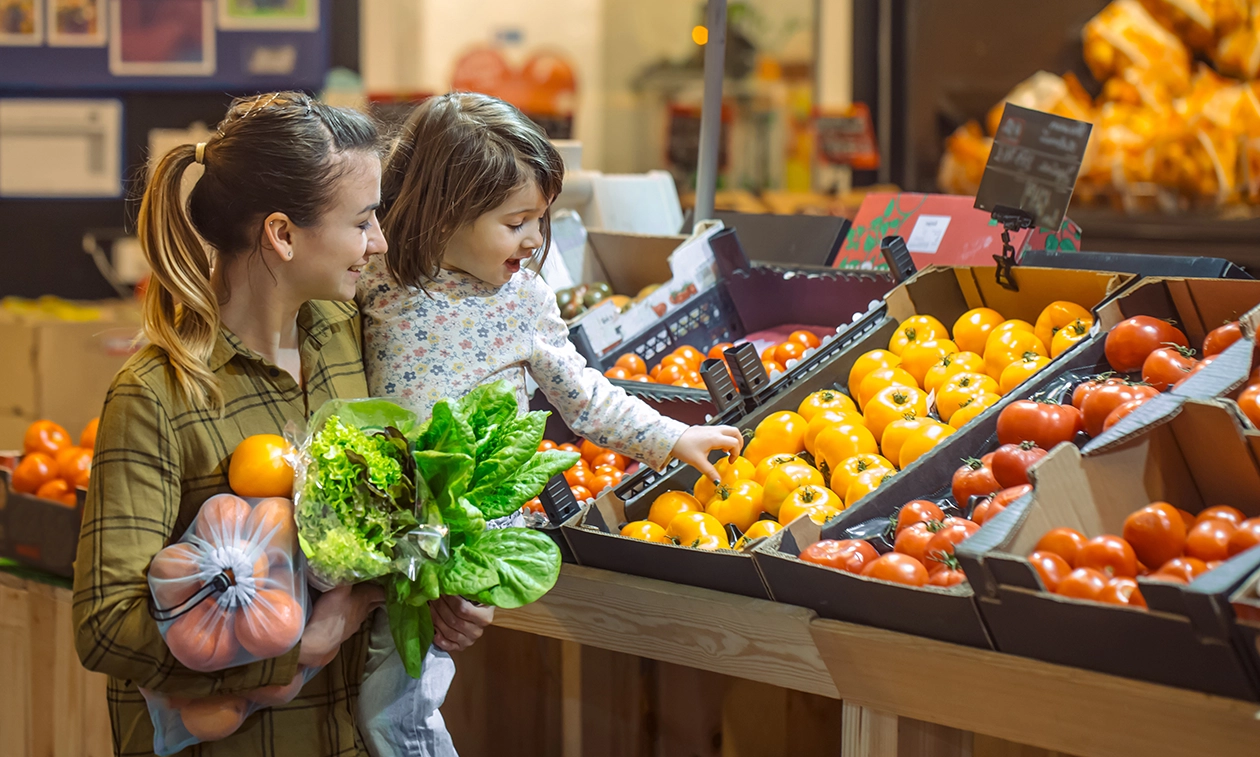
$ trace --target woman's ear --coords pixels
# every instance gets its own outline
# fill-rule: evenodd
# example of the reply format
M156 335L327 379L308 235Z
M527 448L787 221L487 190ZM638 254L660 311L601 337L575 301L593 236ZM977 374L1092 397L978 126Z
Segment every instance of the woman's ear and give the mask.
M294 254L293 234L294 225L287 215L283 213L276 212L269 215L264 219L260 243L264 251L273 251L283 262L292 261Z

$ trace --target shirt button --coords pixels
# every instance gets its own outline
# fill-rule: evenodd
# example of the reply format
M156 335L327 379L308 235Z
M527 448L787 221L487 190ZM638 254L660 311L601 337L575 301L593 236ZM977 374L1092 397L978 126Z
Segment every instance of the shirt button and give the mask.
M279 376L279 370L275 368L271 368L269 371L271 377L275 378Z

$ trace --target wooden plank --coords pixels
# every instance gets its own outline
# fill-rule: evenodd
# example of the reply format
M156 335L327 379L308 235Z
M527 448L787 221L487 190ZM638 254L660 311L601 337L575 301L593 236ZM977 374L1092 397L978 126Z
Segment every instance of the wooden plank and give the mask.
M859 706L845 699L843 704L841 740L842 746L842 757L898 757L898 717L889 711Z
M579 720L576 724L580 739L577 757L651 757L655 752L656 724L652 719L656 674L654 661L593 647L580 647L581 668ZM572 727L566 719L565 729Z
M515 610L496 612L496 625L629 654L755 680L835 698L837 689L824 665L809 631L813 611L783 604L566 564L555 587L538 602Z
M1019 744L994 737L980 734L973 734L974 738L973 757L1072 757L1063 753L1048 750L1023 744Z
M900 757L973 757L973 738L974 734L952 728L909 718L903 717L899 719L898 736L898 753Z
M813 621L814 638L845 703L859 704L905 716L1084 757L1202 757L1254 757L1260 738L1260 709L1256 704L1222 698L871 628L826 620ZM924 683L923 670L932 670L932 680L952 682L965 696L949 696Z
M657 733L655 755L659 757L723 757L723 695L725 678L713 672L669 663L657 663L654 713ZM601 752L590 752L595 756Z
M583 647L574 643L565 641L561 643L561 734L562 746L561 757L582 757L582 657Z
M805 755L812 757L842 757L841 728L843 720L843 703L839 700L793 690L786 690L786 717L787 725L785 753L790 756Z
M0 584L0 679L9 683L0 686L0 755L28 755L28 725L30 717L28 710L33 706L29 695L30 665L28 616L29 594L25 590L6 584Z
M809 752L788 752L788 690L752 680L730 677L724 677L725 689L722 701L722 757L786 757L790 754L813 754Z

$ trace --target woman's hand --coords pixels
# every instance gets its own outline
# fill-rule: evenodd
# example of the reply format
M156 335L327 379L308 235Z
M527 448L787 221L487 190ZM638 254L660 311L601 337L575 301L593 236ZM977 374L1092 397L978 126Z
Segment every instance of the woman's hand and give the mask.
M465 650L481 637L485 629L494 619L494 607L475 604L461 597L444 595L429 603L435 628L434 645L449 653Z
M385 591L379 584L363 583L352 586L338 587L323 594L316 600L311 618L307 623L301 639L298 663L305 666L323 667L334 659L342 643L358 631L370 613L385 602Z
M729 426L692 426L681 436L672 451L673 457L697 469L712 482L718 483L720 478L708 458L710 452L714 449L721 449L726 451L732 459L738 456L742 450L744 440L739 430Z

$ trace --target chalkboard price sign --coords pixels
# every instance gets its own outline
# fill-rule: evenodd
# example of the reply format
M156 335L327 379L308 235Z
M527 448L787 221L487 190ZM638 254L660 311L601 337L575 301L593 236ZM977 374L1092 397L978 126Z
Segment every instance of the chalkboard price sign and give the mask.
M1005 107L976 198L975 207L992 212L999 209L1023 211L1041 229L1057 230L1061 225L1071 198L1092 129L1091 124L1009 104Z

